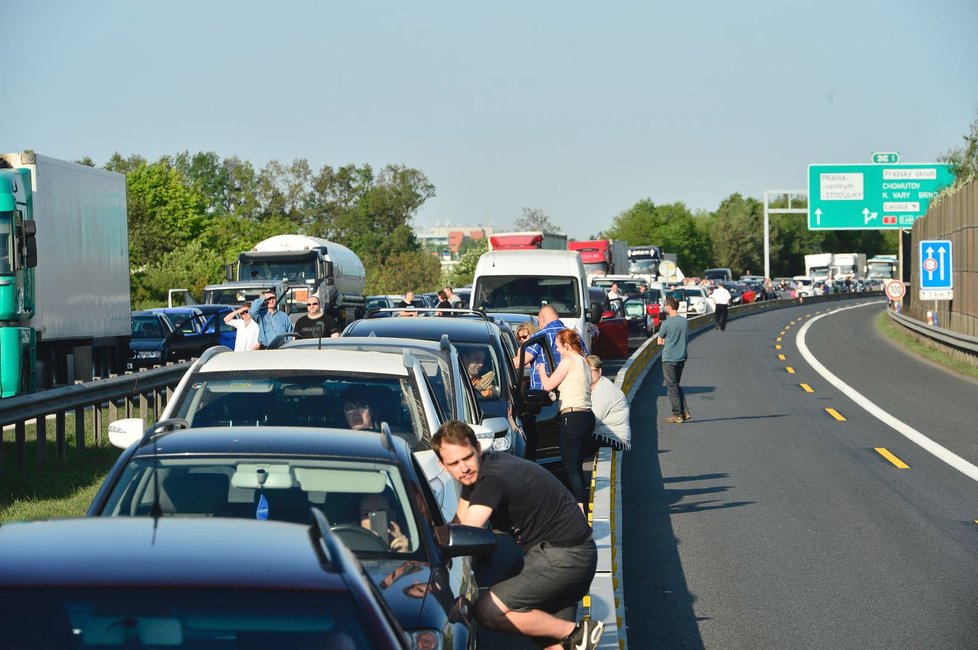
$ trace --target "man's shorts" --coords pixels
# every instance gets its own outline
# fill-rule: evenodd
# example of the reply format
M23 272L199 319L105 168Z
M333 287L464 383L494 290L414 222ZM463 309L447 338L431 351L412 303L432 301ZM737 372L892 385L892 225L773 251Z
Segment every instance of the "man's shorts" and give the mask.
M548 612L564 620L574 621L578 602L588 593L597 565L597 549L592 539L573 547L557 547L545 542L526 549L521 563L517 562L514 567L518 572L492 586L489 590L511 610L520 611L536 609Z

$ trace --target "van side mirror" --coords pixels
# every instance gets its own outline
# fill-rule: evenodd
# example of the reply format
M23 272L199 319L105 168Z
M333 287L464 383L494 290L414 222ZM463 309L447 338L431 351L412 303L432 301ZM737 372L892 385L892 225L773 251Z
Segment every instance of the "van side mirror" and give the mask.
M590 307L589 322L593 324L597 324L601 321L603 314L603 309L601 304L595 303L591 303Z

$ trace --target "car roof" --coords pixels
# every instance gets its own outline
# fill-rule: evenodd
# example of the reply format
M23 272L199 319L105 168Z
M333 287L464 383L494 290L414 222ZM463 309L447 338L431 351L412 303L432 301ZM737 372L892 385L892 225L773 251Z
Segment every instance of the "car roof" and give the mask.
M146 311L159 314L180 315L196 315L204 313L195 306L182 306L180 307L168 307L152 308Z
M383 348L398 351L408 347L414 350L422 350L434 354L443 355L449 352L449 348L443 347L441 341L399 337L373 336L349 336L337 338L294 339L284 344L281 349L298 348L310 349L308 348L355 349L357 345L366 348ZM449 340L447 345L451 345Z
M115 585L169 586L298 588L346 590L342 577L323 568L321 558L306 526L281 522L226 518L131 517L50 520L0 525L0 586ZM71 540L71 553L65 553L65 540Z
M394 336L408 338L417 338L429 340L439 340L442 334L447 334L451 342L488 342L497 336L498 326L481 319L458 317L416 317L414 318L386 318L362 319L349 324L342 336L367 336L372 332L379 337Z
M205 427L169 430L154 435L153 441L147 442L134 452L134 457L139 456L199 454L220 455L314 455L318 457L374 459L386 462L403 462L407 456L398 454L385 447L385 436L379 433L320 427L263 426L237 426L233 427ZM394 435L395 451L404 441Z
M370 374L377 374L407 376L408 372L404 366L402 359L388 353L347 350L311 350L307 348L285 348L246 353L229 351L213 355L198 367L199 373L240 371L295 370L356 371Z

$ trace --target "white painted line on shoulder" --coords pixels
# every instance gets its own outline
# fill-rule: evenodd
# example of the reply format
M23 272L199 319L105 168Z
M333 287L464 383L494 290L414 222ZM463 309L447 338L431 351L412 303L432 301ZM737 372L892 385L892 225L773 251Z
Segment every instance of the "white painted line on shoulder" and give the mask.
M810 326L819 319L837 312L873 305L879 305L879 302L868 302L840 308L813 318L800 329L796 336L796 343L800 353L816 372L837 387L860 407L905 437L944 462L973 480L978 481L978 467L952 452L881 408L850 386L844 383L817 360L806 345L805 337Z

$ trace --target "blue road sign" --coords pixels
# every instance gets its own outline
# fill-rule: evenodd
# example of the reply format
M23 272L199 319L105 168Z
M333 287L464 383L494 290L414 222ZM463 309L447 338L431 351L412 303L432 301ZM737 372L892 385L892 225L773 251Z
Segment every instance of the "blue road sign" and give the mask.
M953 298L953 278L952 245L950 240L921 240L919 244L920 299L948 300Z

